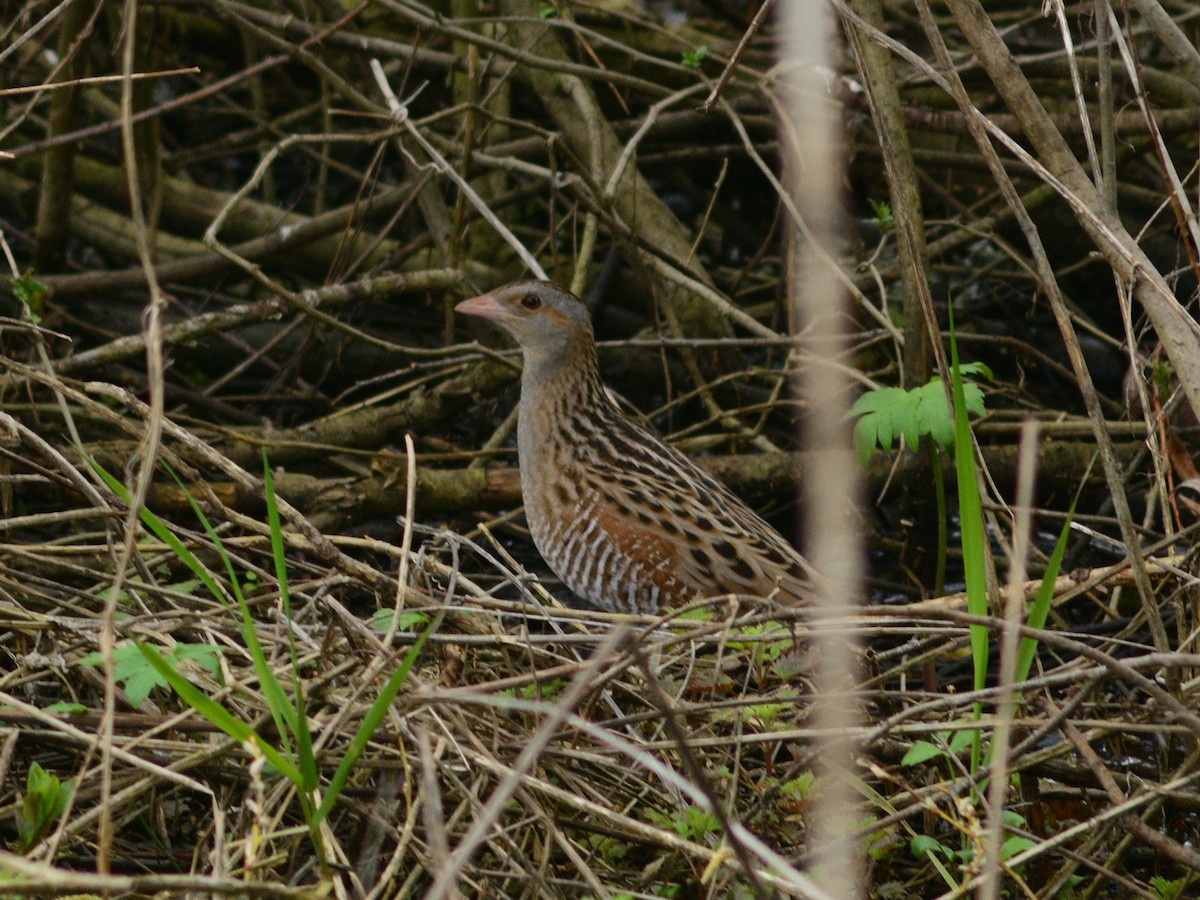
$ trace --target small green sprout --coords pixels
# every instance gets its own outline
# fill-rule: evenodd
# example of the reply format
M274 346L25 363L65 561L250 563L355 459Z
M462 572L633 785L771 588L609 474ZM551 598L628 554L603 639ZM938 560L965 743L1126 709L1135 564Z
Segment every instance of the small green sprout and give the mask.
M706 58L708 50L707 45L701 44L694 48L683 52L681 58L681 64L686 67L695 69L699 69L703 60Z

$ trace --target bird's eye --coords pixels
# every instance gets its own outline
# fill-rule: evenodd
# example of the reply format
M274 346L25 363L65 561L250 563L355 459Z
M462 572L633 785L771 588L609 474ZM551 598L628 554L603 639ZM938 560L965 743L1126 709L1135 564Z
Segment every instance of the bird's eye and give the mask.
M542 302L540 297L533 293L524 295L520 302L523 307L528 310L536 310L541 306Z

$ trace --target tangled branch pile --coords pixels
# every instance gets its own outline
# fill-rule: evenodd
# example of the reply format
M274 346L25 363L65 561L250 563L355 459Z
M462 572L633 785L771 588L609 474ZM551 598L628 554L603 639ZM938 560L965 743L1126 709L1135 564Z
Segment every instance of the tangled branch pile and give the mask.
M803 463L791 435L806 412L787 389L811 364L791 310L793 258L806 233L781 184L797 128L782 101L789 71L772 11L736 2L312 2L24 3L0 17L0 234L12 277L0 306L0 831L5 891L370 896L823 896L809 822L828 785L811 776L822 747L812 719L818 703L857 703L862 875L871 897L943 896L983 883L1025 896L1186 896L1200 869L1196 626L1194 421L1200 405L1200 335L1190 310L1200 258L1193 199L1200 70L1193 5L1154 0L1041 10L960 0L948 14L910 3L832 0L846 52L826 91L845 123L847 242L827 250L845 285L853 367L862 386L920 386L944 367L943 326L952 300L961 352L995 371L977 436L1001 581L1018 539L1010 506L1021 420L1039 421L1037 522L1052 533L1082 486L1065 572L1015 716L993 714L1016 689L997 677L976 691L963 653L972 623L999 640L1003 590L992 585L994 619L967 616L937 578L933 469L954 463L905 449L875 455L867 476L877 508L844 517L871 539L875 602L843 627L865 650L854 693L817 699L809 693L806 612L717 599L659 621L577 610L533 555L521 523L511 410L519 361L504 345L453 320L453 302L527 273L530 259L593 306L608 382L655 425L786 528ZM134 641L156 651L246 731L224 728L180 696ZM955 736L978 732L997 754L982 762ZM294 707L291 719L271 706L272 670ZM992 810L985 794L995 780L1012 788ZM1004 819L1002 855L985 826Z

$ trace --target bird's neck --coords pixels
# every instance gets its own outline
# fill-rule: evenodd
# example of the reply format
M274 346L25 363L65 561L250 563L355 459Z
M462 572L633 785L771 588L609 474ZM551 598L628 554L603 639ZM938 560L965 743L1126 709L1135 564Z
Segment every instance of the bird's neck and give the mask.
M594 344L589 334L586 340L555 356L526 356L522 379L521 401L518 422L518 440L523 478L532 474L546 456L569 451L573 441L563 441L563 434L594 426L598 420L606 417L612 405L602 385Z
M590 335L582 335L567 346L540 352L526 350L522 376L522 406L529 400L541 407L549 403L556 406L564 400L570 404L569 408L587 409L592 403L605 401L594 342Z

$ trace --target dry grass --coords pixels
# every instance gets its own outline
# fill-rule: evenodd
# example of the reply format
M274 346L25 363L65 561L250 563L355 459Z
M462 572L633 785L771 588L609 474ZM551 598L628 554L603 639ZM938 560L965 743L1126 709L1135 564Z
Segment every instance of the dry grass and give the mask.
M927 9L838 3L847 54L822 101L842 115L847 180L858 200L890 197L891 229L861 211L846 246L804 245L830 261L852 311L833 323L852 348L837 371L858 385L917 384L942 367L939 317L952 296L964 355L997 369L979 435L992 551L999 565L990 618L967 615L961 596L928 600L929 474L910 453L881 454L868 479L879 510L817 516L860 531L871 556L871 604L824 621L823 653L809 611L722 597L652 619L577 610L532 554L521 521L511 442L514 357L469 341L448 310L455 299L540 266L560 282L595 286L606 372L656 424L785 523L798 479L792 425L815 414L786 388L819 364L812 345L789 338L795 253L813 214L783 191L782 148L801 146L783 116L777 27L711 2L672 26L639 9L504 1L492 6L403 2L275 7L213 0L184 5L76 4L49 19L34 2L12 8L0 47L0 226L15 299L0 298L0 889L2 894L525 897L841 897L820 826L835 795L856 798L845 838L869 897L1187 897L1200 870L1195 540L1188 406L1200 390L1196 330L1186 303L1197 264L1186 178L1196 161L1197 57L1168 28L1196 29L1189 9L1165 21L1149 1L1114 26L1141 64L1130 77L1119 43L1096 45L1089 10L1044 20L1019 4L939 19ZM265 764L262 746L284 746L235 611L137 513L149 507L229 594L219 548L188 506L191 495L219 530L271 670L305 701L322 798L378 693L426 628L430 639L322 823L310 828L295 785ZM968 627L985 624L999 648L1006 572L1015 597L1033 595L1046 541L1081 482L1087 488L1050 620L1030 680L973 691ZM134 638L178 658L183 674L260 738L235 741L159 683L140 700ZM1043 423L1033 500L1014 509L1017 421ZM275 468L291 606L283 603L260 475L264 448ZM857 672L812 686L841 642L856 649ZM998 762L974 768L960 738L978 727ZM129 501L101 480L80 449L128 486ZM1078 99L1095 121L1093 146L1082 140ZM999 25L1021 68L1003 72ZM377 73L408 106L389 110ZM851 748L853 766L831 764L835 747Z

